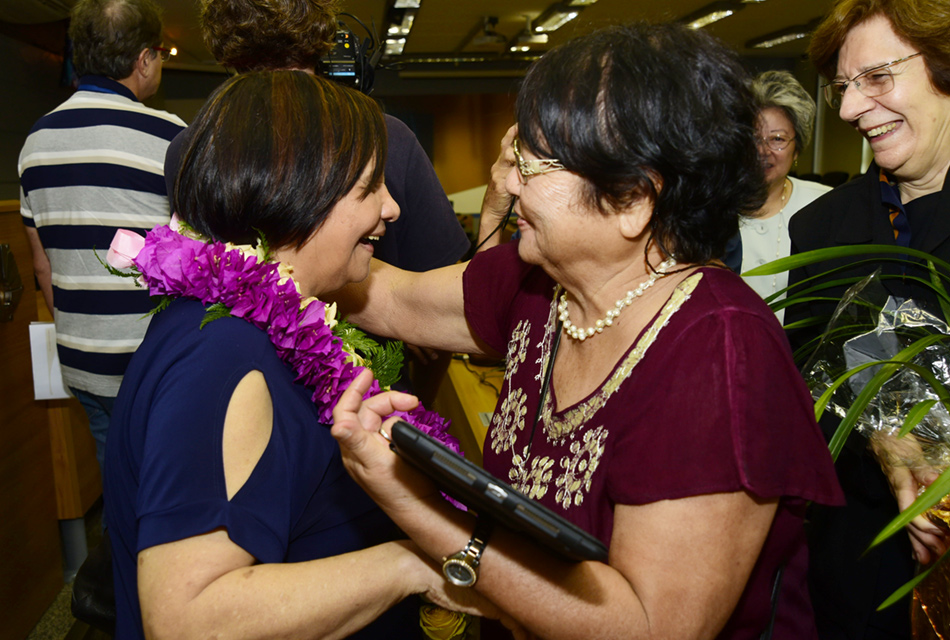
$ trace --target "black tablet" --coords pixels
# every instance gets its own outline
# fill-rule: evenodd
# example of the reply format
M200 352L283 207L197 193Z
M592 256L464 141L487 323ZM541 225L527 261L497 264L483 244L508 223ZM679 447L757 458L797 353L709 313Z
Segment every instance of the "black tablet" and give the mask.
M397 422L392 429L391 448L403 458L430 476L443 491L465 505L481 517L491 518L494 522L528 535L563 558L576 561L585 560L607 561L608 550L602 542L544 506L530 499L512 487L446 447L438 441L405 422Z

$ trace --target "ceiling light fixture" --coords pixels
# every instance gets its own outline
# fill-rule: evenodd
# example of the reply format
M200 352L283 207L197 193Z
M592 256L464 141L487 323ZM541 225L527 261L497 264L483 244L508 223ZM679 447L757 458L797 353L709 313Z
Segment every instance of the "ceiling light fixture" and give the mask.
M402 55L407 39L410 34L422 0L389 0L389 8L386 14L387 18L387 25L385 29L386 36L383 47L382 54L387 56Z
M388 56L398 55L402 55L403 53L406 42L406 38L387 38L384 43L384 54Z
M732 2L721 1L719 2L714 2L681 19L680 22L692 29L700 29L732 15L737 11L742 9L745 5Z
M482 32L471 39L471 44L475 46L506 44L507 38L495 30L498 23L498 17L492 16L483 17Z
M548 43L548 33L535 32L530 15L525 15L525 28L514 38L508 42L508 47L511 52L521 51L521 52L530 50L530 45L543 45Z
M407 37L410 32L417 12L413 9L402 10L401 15L398 15L400 12L394 9L390 14L391 21L387 31L387 36L392 37Z
M752 40L746 43L746 48L769 48L808 37L810 32L795 31L780 35L774 35Z
M790 42L809 37L814 30L819 25L820 17L806 24L793 26L767 34L744 43L746 48L755 48L764 49L773 47Z
M572 6L562 3L556 3L551 5L535 19L533 23L534 32L539 33L548 33L556 30L571 20L577 17L584 8L584 6Z
M598 0L568 0L564 3L568 6L574 7L581 6L588 6L596 3Z

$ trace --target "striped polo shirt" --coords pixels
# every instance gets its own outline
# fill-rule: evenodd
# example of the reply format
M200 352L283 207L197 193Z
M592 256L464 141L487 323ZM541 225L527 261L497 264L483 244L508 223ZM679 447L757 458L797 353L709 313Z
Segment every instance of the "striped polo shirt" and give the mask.
M58 350L66 385L97 395L116 396L128 362L144 336L149 321L144 317L154 306L146 291L136 286L131 278L120 278L109 274L96 255L103 260L117 228L145 231L169 221L169 208L163 172L164 156L168 144L186 125L175 115L143 106L128 88L103 76L84 76L78 91L59 107L43 117L33 126L19 157L21 215L25 225L36 228L50 261Z

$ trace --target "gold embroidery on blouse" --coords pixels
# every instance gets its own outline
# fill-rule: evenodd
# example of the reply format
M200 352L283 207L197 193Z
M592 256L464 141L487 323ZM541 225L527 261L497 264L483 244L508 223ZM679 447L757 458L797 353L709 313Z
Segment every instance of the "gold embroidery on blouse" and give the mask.
M688 299L702 278L702 273L697 273L685 279L678 285L654 322L647 330L611 376L591 398L559 416L553 416L553 402L549 393L541 414L544 425L544 431L549 441L563 444L565 439L580 427L588 423L629 376L636 365L655 341L660 331L666 326L670 319Z
M491 440L491 448L496 453L509 450L517 438L517 432L524 430L526 410L526 395L522 388L511 390L500 407L495 413L492 419Z
M553 290L553 297L554 301L551 305L549 311L549 315L542 332L541 338L537 346L540 353L539 358L534 362L540 366L534 378L539 384L543 384L543 378L548 366L553 345L554 334L557 324L556 302L562 290L560 285L556 285Z
M590 491L591 485L591 479L598 467L605 448L605 442L609 434L603 425L584 433L583 441L573 441L569 450L571 455L563 457L560 462L560 467L566 471L556 479L555 484L558 488L555 498L558 504L566 510L573 506L581 506L585 493Z
M556 502L565 510L582 504L605 451L609 430L602 426L588 429L579 440L574 440L574 433L589 423L630 374L671 318L689 298L703 277L701 272L690 276L678 285L656 319L609 378L591 398L560 416L554 416L551 394L547 395L539 418L548 441L562 447L570 437L569 453L561 458L558 466L563 471L554 481ZM526 356L530 323L523 321L516 326L509 345L505 384L509 386L507 397L493 417L490 434L492 450L496 453L512 449L512 466L508 475L512 486L534 499L541 499L547 492L554 474L554 459L549 456L530 457L530 441L517 453L514 448L518 433L524 431L526 419L526 395L522 388L510 389L511 379ZM533 379L540 383L548 365L556 322L556 303L561 287L555 287L550 312L539 343L540 355L536 361L540 371Z
M506 359L506 378L512 378L517 372L520 364L524 362L526 357L529 340L529 335L531 327L530 321L526 320L522 320L517 325L510 339Z
M509 473L509 479L513 487L532 499L539 500L545 495L553 474L552 468L555 463L550 457L544 456L531 459L530 470L525 468L526 459L529 454L528 446L524 448L523 454L513 454L513 465Z

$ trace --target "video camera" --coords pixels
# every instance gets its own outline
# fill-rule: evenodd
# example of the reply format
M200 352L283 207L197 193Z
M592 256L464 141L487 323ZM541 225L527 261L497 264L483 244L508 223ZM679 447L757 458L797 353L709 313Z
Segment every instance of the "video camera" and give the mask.
M367 95L372 91L376 67L382 52L378 39L373 32L357 18L349 14L341 14L351 18L360 24L369 36L362 43L343 20L339 20L333 49L321 59L319 71L324 76L345 86L356 89Z

